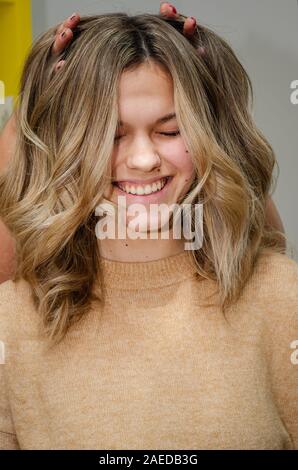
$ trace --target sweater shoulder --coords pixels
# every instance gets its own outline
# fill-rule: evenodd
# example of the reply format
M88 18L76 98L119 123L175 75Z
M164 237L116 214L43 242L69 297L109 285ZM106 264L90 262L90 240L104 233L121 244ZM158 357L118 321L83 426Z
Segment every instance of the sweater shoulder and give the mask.
M247 316L254 319L258 328L271 337L282 336L286 336L293 339L298 338L298 263L294 260L283 254L271 252L263 252L257 260L252 275L244 289L244 293L241 304L247 312ZM276 349L281 342L276 340Z
M298 263L293 259L288 256L288 255L272 251L273 250L262 250L257 260L257 265L261 268L265 269L267 267L274 268L278 268L282 267L284 269L298 272Z
M297 400L298 380L298 277L298 263L285 255L275 253L260 258L256 272L256 280L259 285L259 296L263 292L262 304L258 301L252 300L252 304L258 311L258 306L262 307L259 311L261 321L256 323L257 330L255 335L260 334L260 341L268 367L268 372L275 402L281 416L293 441L294 448L298 448L298 404Z
M30 323L30 318L33 318L32 314L35 310L31 295L31 291L29 283L23 279L17 280L19 281L9 280L1 284L0 285L0 335L5 336L13 331L16 331L24 325Z
M261 294L263 298L268 295L273 299L298 298L298 263L284 254L265 251L261 253L256 262L253 274L251 280L255 289L257 294Z
M30 298L30 287L28 282L23 279L19 279L18 281L10 280L5 281L5 282L0 284L0 308L6 307L10 307L10 311L14 307L20 305L24 305L24 302Z
M252 337L257 336L262 332L271 336L277 332L298 337L298 266L297 262L286 255L267 250L261 252L255 263L254 268L250 277L246 283L243 289L240 297L236 303L232 305L229 314L234 323L239 325L240 331L250 331Z

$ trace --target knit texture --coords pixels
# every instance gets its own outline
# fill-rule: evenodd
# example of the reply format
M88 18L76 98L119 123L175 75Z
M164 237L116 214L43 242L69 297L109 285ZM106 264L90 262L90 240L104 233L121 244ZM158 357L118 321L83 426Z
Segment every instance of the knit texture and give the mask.
M71 328L62 343L49 350L40 334L40 319L31 299L30 286L23 280L16 282L8 281L0 285L0 339L5 347L5 364L0 365L0 449L233 449L298 449L298 363L298 344L293 348L293 342L298 339L298 264L283 254L264 254L259 257L252 276L243 290L240 299L223 315L217 306L206 306L217 297L206 298L216 290L216 283L199 277L189 252L185 252L155 261L129 263L101 259L104 281L105 304L101 307L94 303L90 312Z

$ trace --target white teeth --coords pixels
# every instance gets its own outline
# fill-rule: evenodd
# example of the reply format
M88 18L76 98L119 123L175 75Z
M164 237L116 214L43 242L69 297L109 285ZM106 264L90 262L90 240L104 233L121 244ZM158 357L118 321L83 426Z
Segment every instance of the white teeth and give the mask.
M146 195L151 193L151 186L150 185L146 185L145 188L145 193Z
M139 195L144 195L144 189L142 187L138 186L136 190L136 194Z
M139 186L135 187L135 186L124 185L118 184L118 185L123 191L136 195L147 195L161 190L165 185L168 179L164 178L163 179L159 181L152 184L153 185Z

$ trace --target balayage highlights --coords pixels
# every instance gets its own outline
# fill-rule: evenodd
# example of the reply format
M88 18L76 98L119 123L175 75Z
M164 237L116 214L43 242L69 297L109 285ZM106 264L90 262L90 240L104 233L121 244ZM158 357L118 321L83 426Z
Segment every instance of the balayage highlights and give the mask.
M175 109L181 134L193 160L197 177L185 198L179 203L204 203L204 237L202 249L192 252L199 276L216 280L218 287L218 301L223 311L238 299L259 255L269 250L283 251L278 242L283 235L265 226L265 202L271 188L276 160L272 148L255 125L251 116L252 92L249 77L228 44L208 28L199 25L193 37L188 40L182 33L184 21L146 14L131 16L121 13L82 17L74 35L74 40L66 52L67 60L62 69L55 75L50 52L56 29L52 28L35 42L24 67L17 113L18 130L16 151L0 181L0 215L16 239L17 270L14 280L24 278L31 286L34 301L42 320L45 334L54 344L62 340L69 328L89 311L92 301L102 301L100 259L95 231L97 220L95 212L111 179L111 160L118 119L117 91L121 72L153 59L168 71L173 80ZM205 55L197 54L198 46L205 46Z

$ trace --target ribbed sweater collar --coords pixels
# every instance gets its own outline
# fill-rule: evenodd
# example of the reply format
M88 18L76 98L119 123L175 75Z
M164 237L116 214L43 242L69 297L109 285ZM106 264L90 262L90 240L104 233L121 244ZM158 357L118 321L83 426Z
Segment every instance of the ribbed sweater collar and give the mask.
M152 261L136 262L126 262L110 260L105 258L100 259L101 270L103 275L104 283L107 289L123 290L130 289L144 289L153 288L175 284L189 278L193 277L196 272L196 267L190 250L186 250L178 254Z

